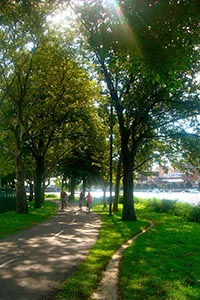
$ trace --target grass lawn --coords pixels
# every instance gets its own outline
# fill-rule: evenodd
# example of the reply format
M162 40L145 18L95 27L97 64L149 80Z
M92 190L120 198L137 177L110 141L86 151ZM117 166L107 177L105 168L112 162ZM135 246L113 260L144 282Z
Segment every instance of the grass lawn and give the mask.
M34 209L33 207L33 203L30 204L30 209L28 214L18 214L15 212L9 212L1 214L0 215L0 238L3 238L9 235L11 235L23 229L25 229L42 222L47 219L55 215L57 211L57 206L53 203L49 201L45 201L41 209Z
M155 224L153 228L145 234L139 237L124 253L120 268L120 291L122 300L134 299L135 300L157 300L200 300L200 224L184 221L177 217L166 214L145 212L145 207L139 208L137 215L143 218L147 217L154 220Z

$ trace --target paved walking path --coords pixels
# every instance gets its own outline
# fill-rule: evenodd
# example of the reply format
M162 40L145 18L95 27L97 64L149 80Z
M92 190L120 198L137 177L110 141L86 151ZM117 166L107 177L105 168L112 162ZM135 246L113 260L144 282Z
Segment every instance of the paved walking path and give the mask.
M43 223L4 239L0 240L0 300L45 300L50 299L57 291L61 285L77 268L85 258L91 248L97 240L100 226L100 219L96 214L83 211L79 211L77 207L70 207L70 208L60 212L53 218Z

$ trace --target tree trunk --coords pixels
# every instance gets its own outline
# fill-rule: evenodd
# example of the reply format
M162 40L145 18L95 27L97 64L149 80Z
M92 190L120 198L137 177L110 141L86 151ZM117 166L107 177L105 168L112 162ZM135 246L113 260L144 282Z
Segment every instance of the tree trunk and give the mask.
M27 214L28 212L28 207L26 194L24 182L24 176L25 172L24 171L23 156L18 143L18 148L16 152L15 158L16 168L16 177L17 181L16 185L17 195L16 212L22 214Z
M76 180L72 175L71 179L70 190L71 195L70 200L73 201L74 201L75 197L75 192Z
M85 176L83 179L82 192L83 190L84 199L86 194L86 189L87 179Z
M105 181L104 180L103 187L103 202L102 200L104 208L108 207L107 206L107 199L106 195L107 185Z
M117 212L118 210L119 193L120 188L121 172L122 157L121 153L120 155L117 167L116 181L115 188L115 194L113 206L113 212Z
M29 201L31 202L33 200L34 196L34 186L31 180L29 182L29 187L30 191L29 196Z
M124 201L122 215L122 220L127 221L133 221L137 220L134 208L133 189L133 172L134 158L134 154L130 151L128 146L129 142L129 137L128 133L124 130L125 131L121 131L122 146L121 151L122 149L123 172L123 191Z
M36 162L35 180L35 203L34 207L37 208L41 208L42 203L44 198L43 195L43 191L42 187L44 176L44 161L42 157L37 157Z

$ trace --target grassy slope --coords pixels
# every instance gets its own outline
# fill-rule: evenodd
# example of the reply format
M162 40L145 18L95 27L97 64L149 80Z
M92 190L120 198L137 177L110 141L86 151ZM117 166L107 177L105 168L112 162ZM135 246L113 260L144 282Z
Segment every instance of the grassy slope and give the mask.
M29 214L18 214L14 212L9 212L2 214L0 214L0 238L2 238L15 233L20 230L28 228L36 224L40 223L49 218L55 215L57 211L57 207L54 203L46 201L45 201L41 209L35 209L33 208L33 204L31 202L30 207Z

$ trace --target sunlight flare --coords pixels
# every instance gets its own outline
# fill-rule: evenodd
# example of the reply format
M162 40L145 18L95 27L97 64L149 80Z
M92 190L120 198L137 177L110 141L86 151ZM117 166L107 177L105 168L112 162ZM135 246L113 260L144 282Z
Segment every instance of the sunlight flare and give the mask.
M125 17L121 8L117 0L107 1L107 5L110 11L113 15L117 16L118 22L118 34L121 35L121 36L127 45L128 44L131 48L133 47L136 49L138 49L138 47L135 35L134 34L128 21L127 17Z

